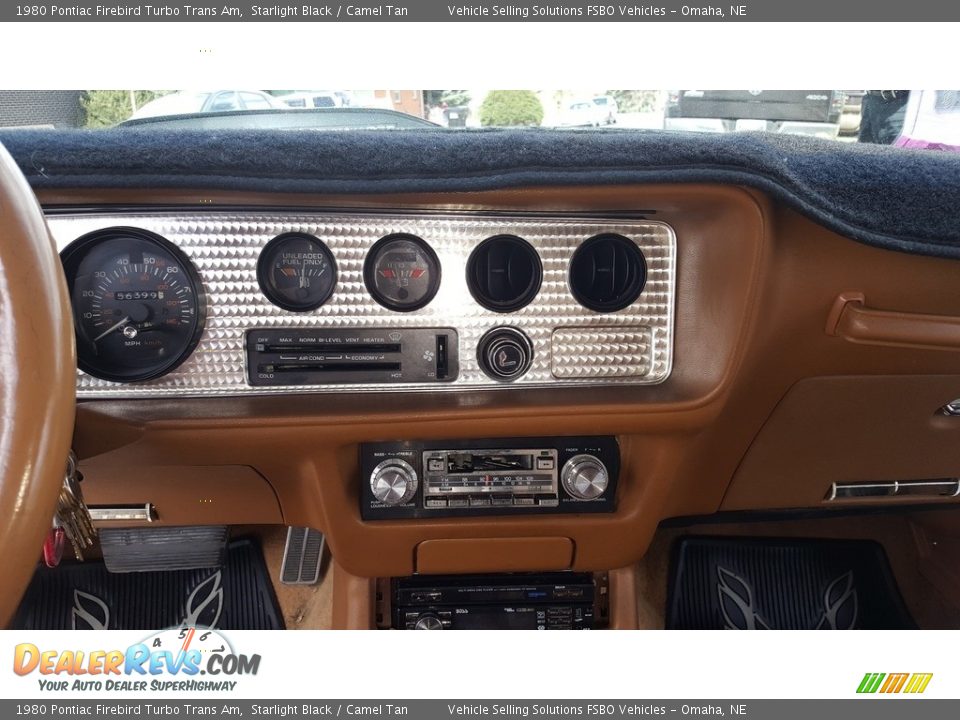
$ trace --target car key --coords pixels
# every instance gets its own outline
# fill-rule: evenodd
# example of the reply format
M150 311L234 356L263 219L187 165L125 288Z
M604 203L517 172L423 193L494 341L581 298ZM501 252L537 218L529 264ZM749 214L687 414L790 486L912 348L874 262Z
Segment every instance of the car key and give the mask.
M77 469L76 455L71 451L68 458L67 469L58 500L58 506L54 520L54 529L61 528L73 548L75 557L80 561L84 560L83 552L94 544L96 533L89 511L84 501L80 485L81 477Z

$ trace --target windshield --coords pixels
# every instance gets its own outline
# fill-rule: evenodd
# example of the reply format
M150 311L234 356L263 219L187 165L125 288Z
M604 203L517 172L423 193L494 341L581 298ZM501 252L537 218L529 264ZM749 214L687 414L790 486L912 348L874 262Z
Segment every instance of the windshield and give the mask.
M960 150L960 91L954 90L600 90L434 90L412 89L388 90L229 90L138 90L0 91L0 127L59 128L163 127L207 129L395 129L426 128L443 129L535 127L571 129L590 128L611 130L663 130L680 133L733 133L746 131L809 136L842 142L860 142L926 149Z

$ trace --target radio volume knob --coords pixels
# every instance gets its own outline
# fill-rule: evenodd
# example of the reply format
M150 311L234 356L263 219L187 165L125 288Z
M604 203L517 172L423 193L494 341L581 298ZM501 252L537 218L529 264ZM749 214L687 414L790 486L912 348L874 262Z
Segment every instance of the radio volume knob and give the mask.
M410 464L398 458L392 458L379 463L374 469L370 477L370 488L373 495L378 501L388 505L401 505L411 500L416 492L418 485L417 473Z
M606 468L602 461L593 455L585 454L580 454L569 459L562 468L561 481L564 488L569 495L576 499L583 500L590 500L600 497L606 490L609 484L609 476Z
M420 616L416 621L414 630L443 630L443 624L439 617L433 614L426 614Z

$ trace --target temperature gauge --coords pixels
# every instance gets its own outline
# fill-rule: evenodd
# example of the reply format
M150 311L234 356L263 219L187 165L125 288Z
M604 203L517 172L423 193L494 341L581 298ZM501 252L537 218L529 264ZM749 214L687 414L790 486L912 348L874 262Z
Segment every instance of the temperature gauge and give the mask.
M281 308L296 312L305 312L318 308L330 298L336 284L336 265L333 255L324 243L315 237L302 233L286 233L271 240L264 248L258 260L257 274L260 287L270 301Z
M389 309L401 312L407 312L419 309L428 304L436 294L439 287L441 270L439 261L435 253L426 242L416 236L405 234L394 234L380 239L372 248L365 262L364 277L367 288L376 301Z

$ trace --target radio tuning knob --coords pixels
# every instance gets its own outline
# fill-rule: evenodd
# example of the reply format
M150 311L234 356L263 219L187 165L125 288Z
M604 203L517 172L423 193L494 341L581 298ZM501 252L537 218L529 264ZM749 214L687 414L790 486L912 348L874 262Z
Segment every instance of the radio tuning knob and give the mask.
M418 479L416 471L410 464L398 458L391 458L380 463L375 467L370 477L370 488L373 495L378 501L391 506L404 504L413 498L418 486Z
M433 614L426 614L420 616L417 620L414 629L419 630L443 630L443 624L439 617Z
M593 455L585 454L580 454L569 459L563 467L561 475L562 484L567 493L575 499L584 500L590 500L600 497L607 489L609 482L609 475L603 462Z

